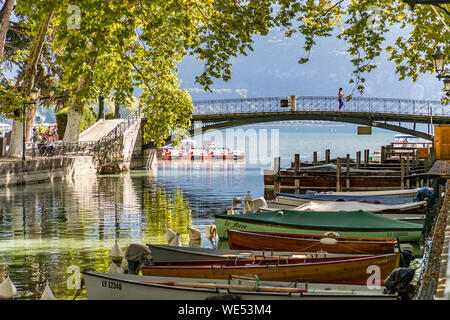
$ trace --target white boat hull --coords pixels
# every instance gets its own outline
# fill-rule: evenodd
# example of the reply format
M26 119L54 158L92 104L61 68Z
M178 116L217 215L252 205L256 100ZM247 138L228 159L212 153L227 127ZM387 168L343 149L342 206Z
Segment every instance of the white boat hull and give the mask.
M88 300L202 300L214 298L223 295L237 295L243 300L309 300L340 299L364 300L368 299L397 300L399 296L383 294L383 287L376 288L371 290L364 286L356 286L324 284L297 284L299 291L294 293L278 292L259 292L255 290L247 291L225 288L196 288L173 285L180 282L187 283L206 284L227 285L228 281L224 280L179 278L142 276L119 274L113 274L93 272L83 272ZM259 286L267 286L288 288L292 283L284 282L261 282ZM253 287L254 283L244 281L239 284ZM237 281L233 279L233 284L240 286Z

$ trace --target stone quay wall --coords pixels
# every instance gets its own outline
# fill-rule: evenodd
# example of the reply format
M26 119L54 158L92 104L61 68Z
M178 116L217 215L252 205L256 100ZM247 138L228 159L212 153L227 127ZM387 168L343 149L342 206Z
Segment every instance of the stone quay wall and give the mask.
M46 182L52 182L55 180L59 180L71 178L74 176L83 175L96 175L96 168L92 157L88 156L82 156L78 157L59 157L37 158L33 158L23 161L19 159L15 161L10 160L4 161L0 161L0 187Z

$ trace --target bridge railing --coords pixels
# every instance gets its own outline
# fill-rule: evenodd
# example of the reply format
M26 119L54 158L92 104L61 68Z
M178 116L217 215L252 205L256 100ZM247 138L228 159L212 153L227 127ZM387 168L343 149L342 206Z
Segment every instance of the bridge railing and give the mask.
M342 110L346 112L381 113L392 114L438 116L450 116L450 107L442 105L440 101L426 100L399 99L379 98L365 98L357 97L346 103L344 99L344 106ZM228 99L218 100L202 100L193 102L194 108L194 115L223 114L250 113L258 113L283 112L290 111L290 107L281 107L281 100L287 97L269 97L267 98ZM337 97L315 97L305 96L296 98L296 111L317 111L330 112L338 110L339 103Z

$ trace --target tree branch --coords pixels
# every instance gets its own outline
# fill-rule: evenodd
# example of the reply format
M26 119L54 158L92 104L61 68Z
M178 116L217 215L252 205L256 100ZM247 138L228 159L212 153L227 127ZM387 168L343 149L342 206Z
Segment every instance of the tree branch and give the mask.
M144 83L149 90L149 91L153 93L153 89L148 85L147 81L145 81L145 75L141 72L143 71L139 69L128 56L123 56L123 58L131 64L136 71L140 74L144 81Z
M27 38L31 38L32 37L28 34L24 32L23 31L16 28L10 26L8 29L8 31L13 31L21 34L27 37Z
M434 12L435 12L439 19L444 25L448 32L450 32L450 28L449 27L442 18L441 16L435 8L434 6L431 6ZM447 10L442 7L438 5L435 5L445 11L449 16L450 14Z

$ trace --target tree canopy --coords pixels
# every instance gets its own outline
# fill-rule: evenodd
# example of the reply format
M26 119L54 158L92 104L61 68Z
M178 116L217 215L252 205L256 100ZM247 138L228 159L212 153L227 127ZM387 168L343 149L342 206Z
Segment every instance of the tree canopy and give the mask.
M303 35L305 55L299 56L299 64L307 63L314 47L319 39L335 36L345 42L354 67L353 75L348 82L363 94L366 73L376 69L376 59L385 53L396 65L396 72L400 79L410 78L415 81L421 73L435 73L431 57L439 45L449 57L449 17L444 10L430 6L416 6L413 12L402 0L385 1L377 0L321 1L267 0L139 0L113 0L109 1L91 0L43 0L39 1L17 0L14 11L17 22L6 21L1 13L0 20L8 25L5 52L1 57L3 66L18 69L16 79L7 79L3 72L0 81L0 113L18 119L17 110L26 97L16 89L29 71L26 67L33 41L39 32L45 32L43 48L37 63L34 86L45 96L52 92L50 103L70 106L68 126L75 130L66 130L67 141L77 140L82 111L85 104L93 103L100 94L126 107L138 91L142 114L148 118L144 138L160 145L174 129L187 129L192 115L192 102L188 91L180 89L177 66L188 54L204 62L204 70L195 78L198 84L210 91L215 79L227 81L231 78L231 58L246 54L253 49L254 35L267 35L273 28L281 28L289 38L297 33ZM50 17L47 29L42 31L42 23ZM396 35L394 30L404 30L405 36ZM0 1L5 8L8 1Z

